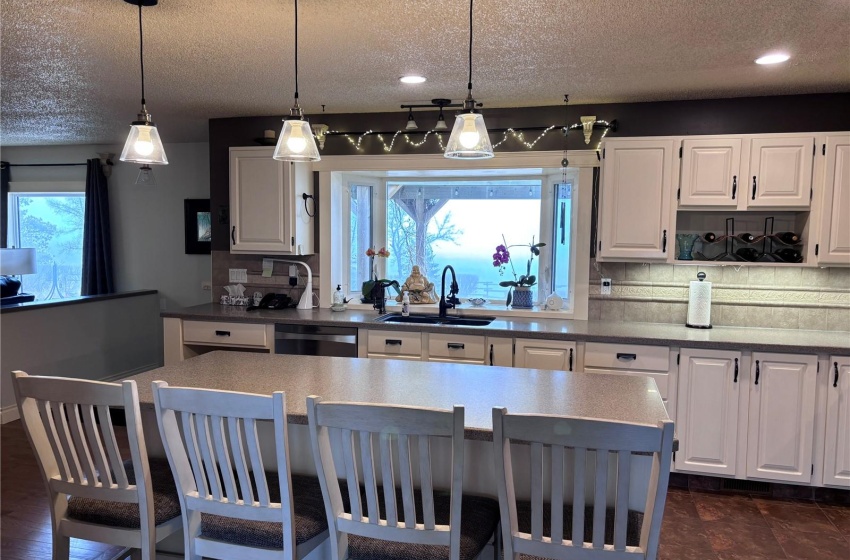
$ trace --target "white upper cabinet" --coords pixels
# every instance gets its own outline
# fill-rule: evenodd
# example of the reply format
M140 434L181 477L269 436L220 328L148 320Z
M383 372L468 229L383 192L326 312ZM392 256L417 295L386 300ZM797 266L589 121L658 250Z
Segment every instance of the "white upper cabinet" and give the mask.
M815 136L790 136L779 137L755 138L751 139L749 172L744 183L738 186L743 188L743 194L746 198L748 208L791 208L806 209L810 207Z
M799 483L810 483L813 465L814 414L815 402L817 357L764 353L753 353L750 380L748 435L747 448L747 477Z
M273 148L238 148L230 148L230 217L231 223L230 242L231 253L292 254L309 254L313 252L313 229L312 220L305 210L305 205L313 213L312 200L302 200L302 193L312 194L311 172L304 165L278 161L272 158Z
M828 375L826 427L824 453L824 461L823 484L832 485L850 488L850 357L842 357L832 356L829 362Z
M687 139L683 141L682 150L680 197L679 207L715 207L736 208L741 194L741 170L742 138Z
M615 259L666 260L668 252L673 246L673 237L669 227L672 180L676 159L677 142L673 140L648 140L615 139L605 141L603 156L598 259Z
M678 394L677 431L680 444L676 459L676 470L732 476L736 475L739 394L743 381L740 352L730 351L682 349L680 353L680 364L678 384Z
M821 231L817 257L819 264L850 264L850 134L828 135L825 144L825 163L823 185L823 197L821 219Z

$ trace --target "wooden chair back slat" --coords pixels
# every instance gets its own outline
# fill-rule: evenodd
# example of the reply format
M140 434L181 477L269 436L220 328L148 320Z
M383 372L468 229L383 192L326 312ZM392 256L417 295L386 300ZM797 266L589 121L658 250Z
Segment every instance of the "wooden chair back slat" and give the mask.
M556 445L551 447L551 460L552 464L551 473L551 496L550 500L551 508L551 541L560 544L563 540L564 471L564 456L565 450L563 446Z
M210 493L209 486L205 475L203 471L201 454L197 442L197 438L194 419L194 414L187 412L180 413L183 429L183 433L186 440L187 449L186 452L190 462L194 480L193 487L200 497L207 497Z
M541 541L543 536L543 507L542 490L543 468L543 444L533 443L529 446L530 456L531 512L531 539L537 541Z
M212 448L212 439L209 432L209 415L194 414L196 428L197 442L201 452L203 469L208 482L212 499L219 501L222 499L222 495L221 486L219 478L219 466L215 460L216 456Z
M254 492L245 455L244 440L240 426L241 422L240 418L229 417L226 419L231 443L236 472L243 499L246 503L254 503Z
M419 455L420 490L422 499L423 519L424 528L427 530L435 530L435 512L431 463L431 459L430 438L425 435L418 435Z
M59 442L59 438L53 418L52 409L47 401L41 400L35 401L41 421L51 448L53 457L62 480L71 480L70 469L65 455L62 451Z
M597 449L595 455L595 472L593 525L592 544L593 548L600 549L604 547L605 543L605 523L608 475L608 467L609 451L604 449Z
M615 511L614 532L614 548L617 552L625 550L626 542L630 482L631 462L631 453L627 451L619 451L618 456L617 469L618 473L617 480L617 491Z
M66 411L70 410L68 419L72 438L82 470L82 474L89 485L93 486L98 484L98 480L91 455L89 443L84 434L80 409L78 405L70 403L66 405Z
M265 475L256 422L255 418L243 419L245 435L245 443L247 444L249 457L252 471L254 475L256 493L259 504L264 507L269 507L271 504L270 494ZM288 471L286 478L289 478Z
M108 487L112 486L113 482L112 475L108 466L103 445L102 439L97 428L97 424L93 405L87 404L81 406L82 422L84 429L86 438L90 445L90 449L93 455L94 466L98 474L98 479L104 486Z
M405 435L400 435L398 439L399 453L399 464L400 478L402 493L402 503L404 514L404 519L405 527L410 528L415 528L415 500L413 482L413 476L409 436Z
M60 446L67 460L69 467L69 473L71 477L68 481L83 485L84 479L80 463L73 443L71 439L69 424L68 423L64 403L52 401L49 405L52 414L59 438Z
M376 478L374 464L372 433L365 431L359 431L359 437L361 452L361 458L363 466L363 478L369 522L373 524L377 524L380 517L378 507L378 499Z
M554 416L509 415L506 409L495 408L493 414L494 455L504 538L504 558L517 560L520 553L562 560L573 558L588 560L592 559L656 558L670 465L673 436L673 422L660 421L656 427ZM644 514L640 530L640 544L627 543L632 455L635 450L652 454L653 466ZM530 534L519 532L513 476L511 439L528 446L530 454L531 500ZM551 453L551 539L542 537L541 532L544 503L541 489L544 479L543 458L547 447ZM617 453L617 469L613 482L616 486L613 535L610 542L606 542L607 495L609 480L609 459L611 451ZM585 542L585 487L588 450L595 454L593 478L593 511L588 521L592 541L589 546ZM568 475L572 477L572 520L571 535L568 540L563 538L565 479ZM565 454L571 448L572 465L565 469Z
M574 461L573 470L573 500L572 535L571 540L573 546L578 547L583 546L584 531L585 501L585 478L586 456L586 448L576 447L573 452Z
M383 491L386 513L386 521L389 526L396 526L398 522L396 499L394 469L392 450L392 434L382 432L379 436L379 443L381 459L381 466L383 487Z
M227 500L234 503L238 501L239 494L237 491L236 481L234 477L234 470L230 455L230 450L227 444L224 434L224 419L220 416L211 416L209 420L215 452L216 461L220 467L223 490Z
M451 560L458 560L460 548L460 511L463 469L463 407L457 407L452 411L351 403L323 403L319 397L310 396L307 400L308 417L313 450L327 510L334 558L344 558L348 533L392 541L449 546ZM431 437L452 437L450 523L446 525L437 524L433 477ZM345 479L348 488L349 510L344 509L339 479ZM383 484L384 512L380 512L377 485L379 481ZM335 458L331 437L338 434L342 440ZM421 522L417 523L417 499L421 500ZM414 488L414 473L418 474L420 486L417 492ZM344 468L346 473L337 474L337 468ZM396 495L397 489L401 495L400 505ZM361 491L366 497L361 501ZM403 523L398 522L403 514Z
M105 405L99 405L97 408L97 416L101 419L100 426L109 461L110 470L114 474L116 483L119 488L127 488L129 485L128 477L122 459L113 425L111 421L111 416L109 407Z

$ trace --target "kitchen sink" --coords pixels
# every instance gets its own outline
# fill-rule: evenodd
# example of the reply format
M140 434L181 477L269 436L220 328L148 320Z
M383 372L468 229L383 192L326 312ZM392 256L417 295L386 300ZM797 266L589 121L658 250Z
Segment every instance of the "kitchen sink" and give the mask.
M450 316L442 318L436 315L414 315L404 316L399 313L389 313L375 319L376 322L397 323L422 324L458 326L488 326L496 317L466 317Z

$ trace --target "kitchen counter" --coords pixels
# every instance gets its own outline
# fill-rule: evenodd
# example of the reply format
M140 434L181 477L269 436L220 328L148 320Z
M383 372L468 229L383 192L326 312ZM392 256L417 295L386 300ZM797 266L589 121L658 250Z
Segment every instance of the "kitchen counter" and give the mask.
M492 441L492 407L505 405L511 413L553 414L627 422L654 426L668 417L653 379L637 376L599 375L558 371L492 367L485 368L463 364L264 354L223 351L216 351L181 362L129 377L137 382L141 406L148 409L153 407L151 381L163 380L171 385L270 394L275 391L285 391L288 421L294 424L307 424L306 397L319 394L324 400L382 403L449 409L458 404L465 405L465 439Z
M334 312L328 309L300 310L295 309L246 311L244 307L226 306L211 303L161 313L162 317L204 321L221 321L245 323L279 323L309 325L336 326L419 332L438 332L452 334L477 334L500 337L511 337L633 344L643 344L700 348L812 354L850 354L850 334L842 332L733 327L716 327L712 329L693 329L674 324L568 320L551 318L499 317L488 326L481 327L388 323L375 322L376 312L369 310L351 310L344 312ZM462 313L470 311L463 308Z

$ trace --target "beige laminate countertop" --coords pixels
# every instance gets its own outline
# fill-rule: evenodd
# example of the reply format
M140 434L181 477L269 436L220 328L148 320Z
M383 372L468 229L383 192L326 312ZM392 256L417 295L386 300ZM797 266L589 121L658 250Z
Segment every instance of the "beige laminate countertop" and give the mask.
M285 391L288 421L297 424L307 424L306 397L317 394L327 401L369 402L449 409L458 404L465 406L465 438L475 440L492 440L492 408L505 406L512 413L552 414L627 422L654 426L668 417L653 379L641 376L584 374L572 372L411 361L265 354L227 351L214 351L176 364L155 369L127 378L137 381L142 408L153 407L151 383L156 380L167 381L169 385L270 394L275 391Z
M211 303L161 313L161 316L191 320L251 323L274 323L331 326L349 326L359 328L456 334L478 334L493 336L633 344L645 344L681 347L833 355L850 355L850 333L840 332L734 327L716 327L712 329L693 329L673 324L573 320L552 318L511 318L499 317L486 327L384 323L374 322L378 315L375 311L351 310L344 312L333 312L328 309L300 310L295 309L246 311L244 307L226 306Z

